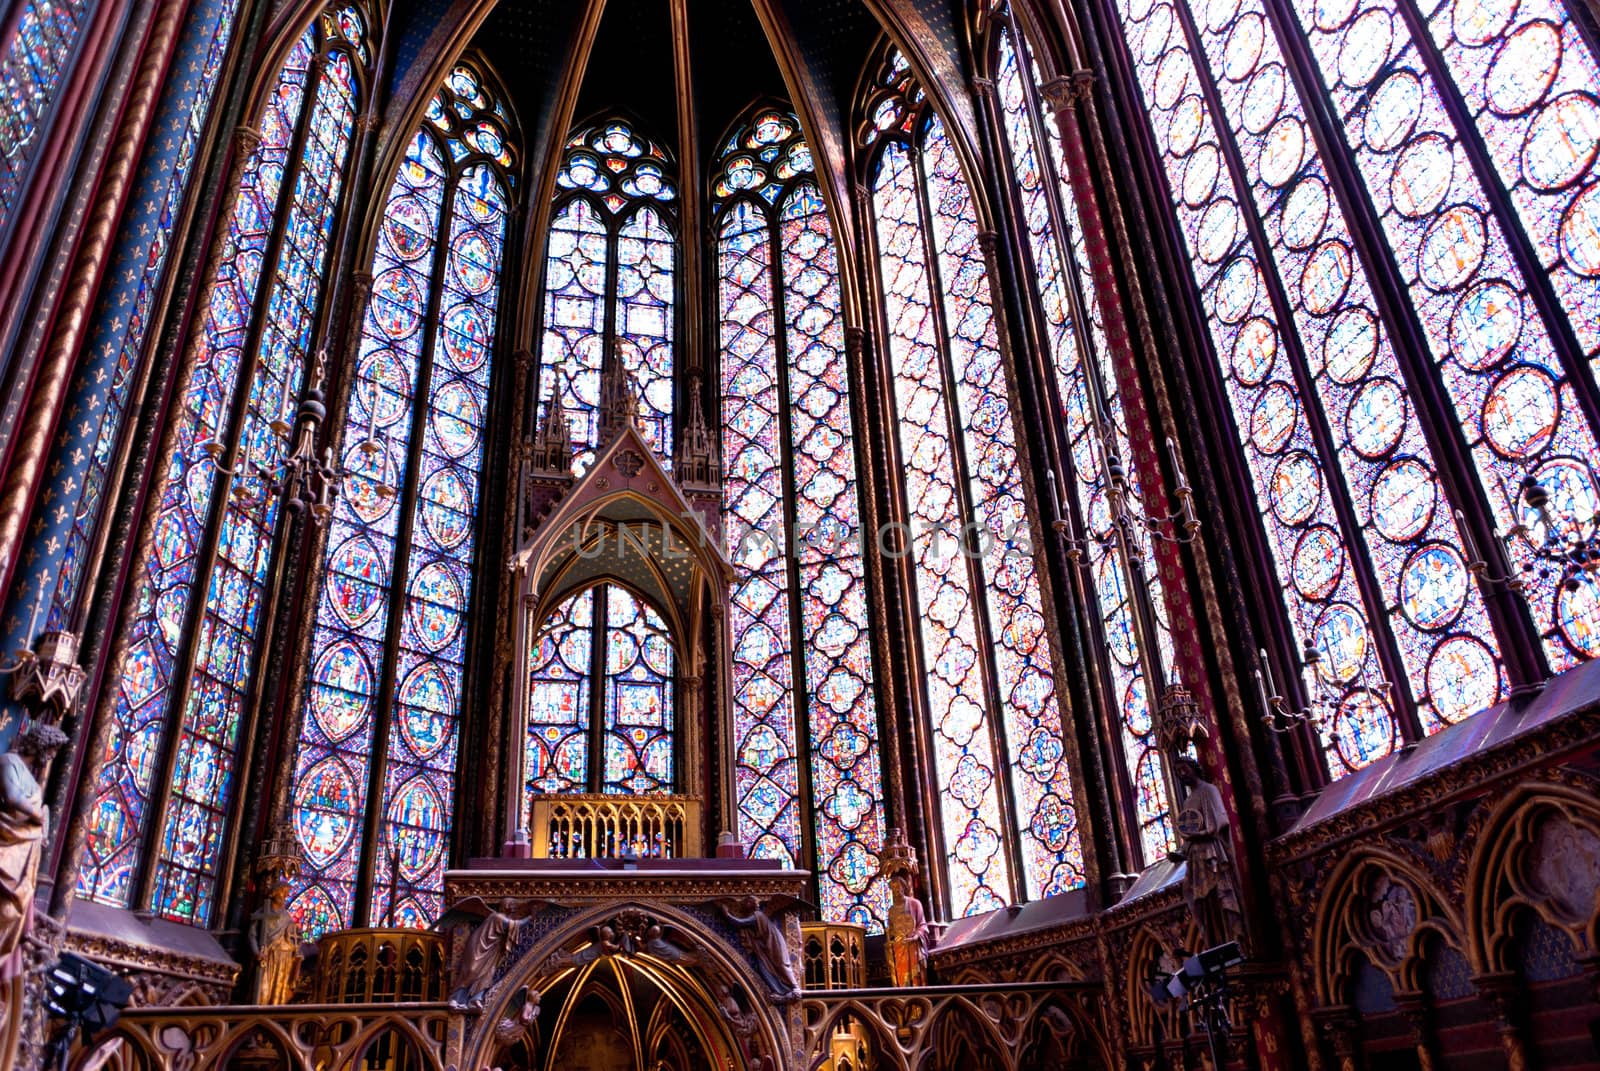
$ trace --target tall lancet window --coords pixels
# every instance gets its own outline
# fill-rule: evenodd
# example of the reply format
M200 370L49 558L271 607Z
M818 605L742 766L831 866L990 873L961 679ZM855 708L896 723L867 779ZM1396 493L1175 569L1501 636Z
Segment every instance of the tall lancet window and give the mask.
M955 147L899 52L891 48L872 70L862 117L878 269L892 373L903 502L908 521L922 671L952 911L963 915L1076 887L1084 881L1083 862L1035 561L989 277L979 243L977 211Z
M639 417L646 438L664 460L670 461L673 445L675 310L675 180L665 151L620 118L601 121L575 132L564 148L546 254L539 397L541 421L552 403L564 408L572 430L575 470L581 474L592 461L598 440L602 372L609 361L620 361L640 396Z
M49 130L49 117L64 82L71 71L83 28L97 6L87 0L24 0L11 35L0 50L0 231L14 218L32 164Z
M1119 727L1126 770L1146 864L1164 858L1172 843L1166 782L1154 731L1153 709L1172 659L1160 581L1152 566L1146 534L1135 527L1120 533L1112 522L1108 499L1114 465L1126 469L1136 501L1139 492L1121 399L1086 257L1076 204L1068 185L1059 130L1041 109L1037 93L1038 73L1022 36L1003 11L995 14L991 58L1011 176L1016 186L1042 315L1049 332L1050 353L1070 452L1065 500L1057 508L1073 513L1073 528L1092 537L1085 541L1086 574L1098 614L1101 637L1110 720ZM1142 650L1135 614L1156 630L1158 650ZM1135 607L1139 587L1148 594ZM1118 537L1134 541L1125 550Z
M458 63L433 99L392 180L372 259L373 287L357 355L341 452L349 478L329 523L291 798L291 821L303 860L289 907L305 937L353 925L428 925L438 916L455 793L458 730L466 683L467 646L493 349L514 162L512 123L504 105L472 62Z
M855 436L833 232L798 121L790 113L763 108L731 134L721 151L712 191L719 246L725 531L736 573L731 622L738 831L753 854L815 869L824 917L881 929L888 903L879 863L885 835L876 707L861 537ZM805 829L802 764L808 754L811 828Z
M93 801L79 892L100 902L155 911L161 917L204 925L211 922L214 891L236 796L237 751L260 688L258 641L266 615L266 581L279 518L279 499L258 473L279 467L288 446L279 429L292 422L322 304L331 240L342 214L353 127L362 104L370 47L361 7L330 7L289 44L262 108L259 145L249 157L227 221L223 254L196 329L194 372L170 419L177 424L176 448L160 470L154 544L133 569L136 615L114 701L113 725Z
M1596 57L1559 0L1503 3L1355 0L1266 4L1261 0L1115 0L1114 4L1208 321L1218 374L1258 499L1293 635L1315 652L1313 690L1334 773L1355 768L1506 697L1509 689L1600 654L1600 585L1568 547L1594 535L1600 497L1596 491L1600 269L1600 103ZM1511 572L1526 588L1486 603Z
M656 608L622 585L613 583L592 586L567 598L547 617L539 632L529 670L529 718L525 769L529 796L565 793L657 794L673 792L676 769L674 707L676 653L670 628Z

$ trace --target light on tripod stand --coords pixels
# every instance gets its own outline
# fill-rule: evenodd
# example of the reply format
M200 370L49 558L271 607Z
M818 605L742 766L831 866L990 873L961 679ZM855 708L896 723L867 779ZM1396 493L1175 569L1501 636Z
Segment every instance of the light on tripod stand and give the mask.
M52 1043L52 1054L58 1067L65 1069L74 1034L81 1030L84 1043L88 1044L95 1034L115 1024L132 993L131 983L107 969L72 953L63 953L58 961L46 973L46 1007L52 1017L63 1020L63 1027Z
M1225 1044L1231 1025L1228 1018L1226 969L1244 962L1244 957L1238 942L1230 941L1186 958L1179 970L1164 975L1159 973L1152 978L1149 990L1153 1001L1159 1006L1175 1001L1181 1002L1181 1009L1195 1012L1206 1034L1214 1067L1221 1067L1218 1049L1219 1035Z

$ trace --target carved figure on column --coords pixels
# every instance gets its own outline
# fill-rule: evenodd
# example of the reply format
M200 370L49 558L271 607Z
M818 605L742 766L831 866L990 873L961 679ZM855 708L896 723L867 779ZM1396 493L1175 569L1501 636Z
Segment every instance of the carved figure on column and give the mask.
M723 916L741 930L741 937L747 949L754 957L756 966L767 982L778 1002L787 1003L800 998L801 990L781 927L753 897L736 902L722 901L718 905Z
M257 962L257 968L253 1003L260 1005L283 1005L291 1001L297 983L300 965L299 943L292 931L292 918L287 908L289 885L288 880L273 880L268 886L264 902L252 916L248 936L249 947Z
M1185 793L1175 821L1181 849L1171 857L1185 862L1184 895L1207 947L1234 940L1244 948L1248 946L1231 847L1229 817L1218 788L1206 779L1198 762L1188 756L1179 756L1174 765L1175 777Z
M487 993L493 986L500 965L515 946L528 920L514 918L500 911L490 911L471 932L459 957L455 974L456 984L449 996L449 1004L456 1009L482 1010Z
M887 912L886 933L889 972L892 984L898 988L926 985L926 960L934 942L934 932L927 922L923 906L912 894L911 875L903 870L890 878L891 902Z
M42 783L54 752L67 740L64 734L52 725L35 722L22 732L10 751L0 756L0 981L8 981L20 973L22 939L33 924L33 905L42 846L48 833L48 808L44 805Z

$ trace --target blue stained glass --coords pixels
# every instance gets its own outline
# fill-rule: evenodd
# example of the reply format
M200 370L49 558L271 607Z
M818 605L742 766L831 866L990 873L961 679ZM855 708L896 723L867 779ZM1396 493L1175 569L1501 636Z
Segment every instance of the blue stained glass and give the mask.
M1092 282L1083 271L1086 261L1058 131L1046 123L1037 129L1028 100L1038 82L1037 68L1029 58L1026 77L1009 27L1000 28L996 82L1013 173L1018 186L1043 308L1050 334L1059 394L1063 402L1072 463L1068 489L1079 515L1096 538L1087 545L1088 566L1111 656L1106 662L1116 720L1120 724L1124 759L1136 799L1136 810L1146 861L1161 859L1172 845L1166 787L1152 724L1149 692L1132 621L1128 585L1104 501L1108 488L1109 462L1101 439L1100 412L1110 419L1113 448L1139 492L1123 412ZM1092 343L1080 330L1070 290L1068 264L1076 266ZM1057 235L1045 183L1056 181L1069 236ZM1148 581L1151 606L1164 608L1160 581L1152 574ZM1170 645L1163 614L1159 624L1163 645ZM1063 236L1071 241L1071 255L1062 243ZM1161 653L1170 666L1171 651Z
M481 471L491 365L478 332L459 333L462 323L495 323L510 196L499 174L487 165L476 164L461 173L453 195L439 298L440 324L432 340L430 393L421 441L413 450L413 464L420 466L418 500L412 504L412 546L399 596L403 601L402 624L396 662L396 703L383 779L378 858L371 861L374 876L370 918L421 927L430 924L442 912L444 858L455 795L454 780L466 662L466 615L472 600L475 536L468 525L429 523L429 517L475 517L481 496Z
M712 183L713 205L721 214L721 295L725 528L737 575L733 622L736 764L741 837L756 853L795 862L801 849L797 736L801 720L811 743L811 810L822 916L881 929L888 903L879 858L885 834L864 573L860 553L854 443L835 246L825 204L813 180L811 156L794 115L764 109L734 132ZM803 692L798 692L792 636L797 614L800 631ZM785 500L793 500L794 538L784 535ZM757 188L764 203L727 198ZM776 322L777 292L782 291L783 323ZM799 590L788 589L792 557Z
M324 585L319 600L312 649L315 653L295 767L294 824L304 859L291 893L290 908L304 938L319 936L315 927L331 919L336 927L352 924L360 852L349 849L365 815L376 698L383 668L382 643L387 633L392 592L391 571L401 514L395 495L410 453L413 393L422 362L426 300L435 261L435 240L443 205L446 166L435 139L418 132L395 175L373 263L373 288L366 315L342 448L342 463L352 474L336 501L329 525Z
M528 794L586 792L589 778L589 738L595 589L590 588L568 598L539 628L528 670L528 699L525 771Z
M674 778L674 679L675 655L671 636L659 613L624 588L614 585L604 588L606 611L602 790L611 793L641 794L671 792Z
M244 466L229 497L203 446L211 441L235 441L237 463L277 464L284 444L265 427L289 409L304 372L306 333L321 295L321 270L342 185L342 169L357 100L350 54L333 47L317 58L315 99L303 110L305 92L321 38L315 24L292 46L261 119L262 141L245 165L214 290L196 341L197 359L180 411L177 447L164 472L152 554L136 566L137 613L130 639L130 664L139 668L118 686L114 728L97 787L79 890L88 897L119 905L129 905L141 832L155 816L163 823L156 843L154 910L166 917L203 923L209 920L213 878L231 794L233 749L251 675L262 585L276 523L277 498L263 493L262 481ZM168 704L177 698L184 708L177 739L164 744L175 751L170 810L160 817L147 813ZM245 354L246 317L262 278L263 256L281 199L285 234L271 273L258 353ZM203 581L206 593L189 681L174 688L186 604ZM200 541L211 510L224 509L215 567L209 577L196 576ZM225 422L242 362L255 360L244 420L231 430ZM313 134L298 160L287 159L292 132L300 120L326 131L331 141ZM283 189L286 169L294 184Z
M10 222L20 202L30 167L48 135L48 115L72 66L71 59L82 30L95 6L85 0L29 0L21 5L13 35L0 54L0 182L0 229Z
M1432 575L1428 599L1405 601L1407 563L1425 541L1462 546L1417 419L1401 406L1399 362L1339 209L1280 49L1258 0L1211 4L1195 14L1193 41L1171 3L1133 0L1122 4L1125 28L1204 301L1242 444L1253 473L1294 626L1323 656L1321 679L1337 696L1326 725L1332 760L1352 770L1387 752L1399 739L1376 663L1381 636L1391 639L1429 731L1492 703L1504 692L1503 669L1477 586L1470 584L1446 622L1424 615L1465 578L1452 566ZM1333 457L1323 457L1309 435L1307 406L1339 430ZM1203 98L1197 54L1206 59L1229 126L1219 131ZM1399 614L1363 605L1356 570L1369 570ZM1400 99L1419 86L1395 86L1406 91L1371 106L1386 122L1419 104ZM1293 323L1281 325L1267 294L1267 273L1275 273ZM1344 532L1332 508L1334 495L1347 496L1359 531ZM1244 211L1261 220L1268 242L1258 249L1246 237ZM1222 136L1233 139L1244 169L1235 175L1221 153ZM1390 151L1394 130L1376 121L1367 131ZM1370 58L1351 51L1352 78ZM1310 398L1298 391L1302 376L1315 387ZM1298 348L1308 366L1296 371ZM1295 331L1293 347L1279 332Z
M675 192L666 155L622 120L613 120L577 131L568 141L557 178L558 204L546 247L544 321L540 358L539 403L541 420L557 398L572 427L575 471L581 474L591 464L599 437L598 411L603 370L607 361L620 361L639 399L639 422L644 434L664 462L671 462L673 447L676 242L670 213Z

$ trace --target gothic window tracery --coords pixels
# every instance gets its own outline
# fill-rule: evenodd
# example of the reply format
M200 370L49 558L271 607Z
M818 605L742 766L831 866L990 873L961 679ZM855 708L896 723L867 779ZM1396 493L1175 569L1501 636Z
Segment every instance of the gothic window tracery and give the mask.
M929 725L951 909L959 916L1064 891L1084 882L1083 859L1065 752L1062 719L1042 614L1042 597L1020 478L1020 465L987 267L980 249L977 210L953 142L898 50L891 48L873 66L859 131L868 159L871 219L893 385L905 507Z
M1060 407L1069 446L1065 498L1058 507L1075 515L1071 528L1085 533L1085 565L1103 642L1109 721L1117 726L1145 862L1160 860L1173 845L1166 778L1155 736L1153 710L1165 681L1159 679L1173 660L1161 581L1151 566L1149 538L1135 525L1120 529L1113 524L1108 499L1116 469L1126 471L1135 503L1140 498L1119 388L1112 367L1096 293L1089 277L1077 207L1068 184L1059 128L1043 111L1037 89L1040 77L1025 40L1006 9L996 13L991 47L1001 131L1026 233L1040 307L1047 327ZM1153 626L1159 650L1145 651L1136 615ZM1135 607L1141 586L1149 595Z
M175 921L208 924L235 791L235 762L255 675L267 574L279 520L279 500L259 473L282 463L287 441L272 425L290 423L307 371L312 332L318 320L334 226L341 216L352 136L370 60L369 24L362 8L347 3L324 11L289 45L259 120L260 141L247 160L229 220L224 252L197 327L195 370L178 405L176 446L160 477L154 545L133 567L137 612L114 703L112 732L92 804L79 893L104 903L146 909Z
M719 242L725 541L736 570L731 622L736 768L741 837L756 855L801 865L812 844L824 917L882 929L888 897L879 869L884 839L876 683L870 648L853 423L835 243L808 147L793 113L763 107L735 128L721 148L711 193ZM809 801L803 796L801 763L809 755Z
M82 30L96 6L87 0L29 0L22 4L13 34L0 53L0 178L0 229L13 219L30 169L48 130L49 114L70 71Z
M1365 0L1336 4L1119 0L1114 6L1207 319L1219 374L1264 520L1290 629L1305 650L1330 768L1351 771L1506 697L1510 688L1600 654L1600 589L1578 563L1539 558L1545 538L1592 535L1600 503L1595 484L1597 405L1593 308L1600 236L1594 225L1597 70L1593 54L1559 1L1527 5ZM1527 586L1495 617L1486 602L1510 572ZM1539 665L1509 673L1511 646Z
M491 370L516 152L512 123L496 91L472 61L457 63L433 99L390 184L372 263L372 290L363 325L341 450L348 477L329 524L291 797L292 824L302 859L289 908L305 937L360 923L425 926L438 916L454 799L459 726L464 692ZM356 900L364 878L370 892Z
M608 118L584 127L571 136L564 147L546 255L543 341L540 356L539 404L541 422L554 401L563 408L572 427L575 471L581 474L592 461L599 438L599 414L604 367L610 361L619 361L639 395L639 417L646 439L666 461L673 450L676 226L674 204L678 194L672 165L664 149L641 134L624 118Z
M529 667L529 702L525 764L526 790L529 795L594 792L635 795L673 793L676 775L675 679L677 655L672 633L659 611L620 583L600 583L564 598L540 626Z

